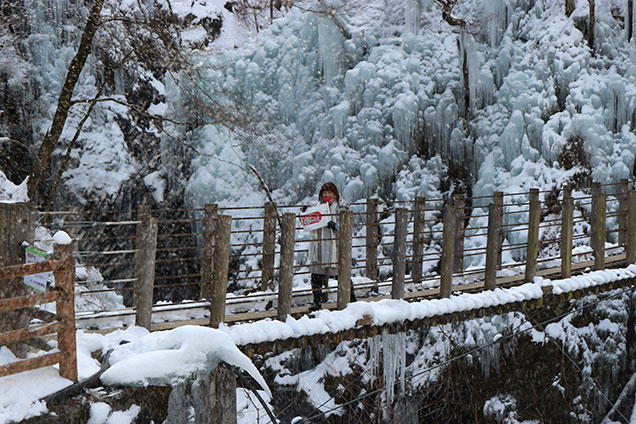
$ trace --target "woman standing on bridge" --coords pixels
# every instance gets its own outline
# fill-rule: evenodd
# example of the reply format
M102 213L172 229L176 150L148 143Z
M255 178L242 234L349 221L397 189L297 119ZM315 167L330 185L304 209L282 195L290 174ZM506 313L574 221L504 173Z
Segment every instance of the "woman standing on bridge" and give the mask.
M311 282L313 298L313 303L310 307L310 311L320 310L323 302L327 302L327 292L322 292L322 288L328 289L328 281L330 276L336 277L338 273L338 257L337 236L338 230L337 217L342 210L349 209L345 202L341 199L337 188L333 182L326 182L320 189L318 196L319 203L327 203L329 207L330 216L328 216L329 221L326 227L322 227L311 231L310 262ZM352 286L351 291L351 302L356 300Z

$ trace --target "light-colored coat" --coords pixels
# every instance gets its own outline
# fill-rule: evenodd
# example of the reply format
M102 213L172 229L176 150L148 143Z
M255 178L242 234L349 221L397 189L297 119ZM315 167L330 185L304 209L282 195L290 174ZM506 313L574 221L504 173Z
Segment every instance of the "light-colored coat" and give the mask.
M310 273L317 274L333 276L337 276L338 270L338 234L326 226L310 232L311 243L309 251L310 263ZM341 210L348 209L347 204L341 201L330 204L330 212L331 216L328 217L331 221L338 222L338 216Z

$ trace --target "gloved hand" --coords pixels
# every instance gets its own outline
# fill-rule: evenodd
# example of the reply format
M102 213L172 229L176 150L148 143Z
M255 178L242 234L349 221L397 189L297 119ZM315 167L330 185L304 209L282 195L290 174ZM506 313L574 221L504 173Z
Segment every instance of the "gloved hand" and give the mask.
M301 206L300 211L304 213L307 209L309 207L305 206Z
M332 231L337 232L338 230L336 223L333 221L329 221L327 225L327 227L331 229Z

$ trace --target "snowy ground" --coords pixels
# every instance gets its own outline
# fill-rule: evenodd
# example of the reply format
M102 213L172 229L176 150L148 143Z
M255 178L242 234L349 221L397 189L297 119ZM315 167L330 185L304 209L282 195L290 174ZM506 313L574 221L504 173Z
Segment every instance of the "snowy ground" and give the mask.
M91 356L91 352L113 350L110 359L110 367L102 376L102 383L112 385L120 384L139 385L173 383L198 370L222 360L245 370L262 385L264 399L271 399L268 387L248 358L239 351L238 345L306 335L334 332L354 327L357 320L365 316L370 317L372 323L379 325L475 308L539 298L542 294L542 286L551 284L556 294L628 278L636 278L636 264L626 268L591 272L583 275L562 280L549 281L538 278L534 282L518 287L475 294L464 294L447 299L427 300L412 303L396 300L387 300L371 303L358 302L350 305L343 311L322 311L317 314L296 319L290 318L285 322L267 320L217 329L187 325L173 330L150 333L141 327L132 327L103 335L77 331L78 376L80 381L98 372L100 363ZM72 384L59 376L55 365L44 368L0 378L0 422L18 421L46 413L48 408L41 398ZM124 411L111 411L107 404L96 403L91 406L91 423L131 423L139 410L134 408ZM237 405L240 423L253 423L266 416L251 393L238 388ZM308 372L306 380L298 381L308 393L324 393L316 378ZM0 347L0 366L16 359L6 347ZM121 345L122 340L130 342Z

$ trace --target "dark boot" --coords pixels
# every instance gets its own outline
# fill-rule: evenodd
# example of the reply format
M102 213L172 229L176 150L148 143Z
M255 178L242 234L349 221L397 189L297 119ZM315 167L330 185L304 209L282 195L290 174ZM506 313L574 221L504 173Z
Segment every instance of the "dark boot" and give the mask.
M322 286L322 276L317 274L311 274L311 282L313 299L313 303L310 305L309 310L312 311L320 310L322 306L321 292Z
M355 294L354 287L352 281L350 281L350 303L356 302L357 300L357 298Z

